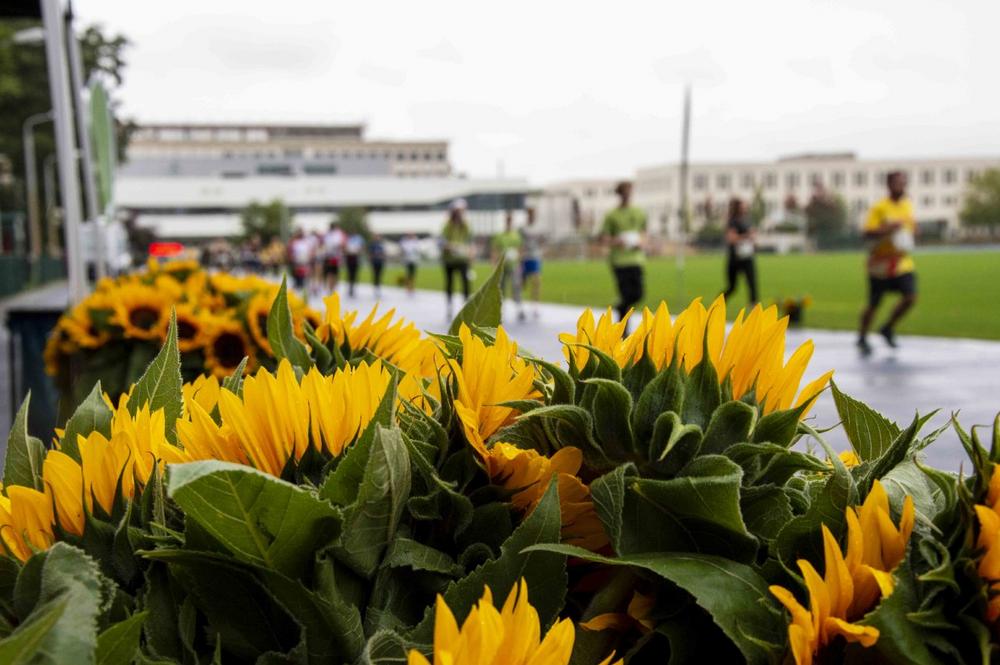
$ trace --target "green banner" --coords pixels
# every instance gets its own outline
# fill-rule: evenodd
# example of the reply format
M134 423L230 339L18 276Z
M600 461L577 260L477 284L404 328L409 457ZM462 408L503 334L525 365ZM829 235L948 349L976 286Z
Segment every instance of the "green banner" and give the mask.
M109 104L109 96L104 86L100 81L92 80L90 84L90 139L92 143L98 200L100 212L104 213L112 202L114 173L116 166L116 134L114 128L114 123Z

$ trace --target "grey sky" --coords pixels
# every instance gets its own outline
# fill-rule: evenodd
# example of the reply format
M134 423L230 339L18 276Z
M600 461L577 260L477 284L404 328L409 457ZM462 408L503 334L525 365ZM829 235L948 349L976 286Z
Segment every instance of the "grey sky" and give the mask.
M996 85L1000 46L994 32L1000 21L1000 3L995 0L716 0L644 2L565 2L508 0L504 2L322 2L318 0L172 0L75 0L82 22L99 22L133 39L122 97L126 113L144 121L365 121L371 138L450 138L455 168L473 175L493 175L502 160L505 173L543 182L573 177L629 176L638 166L678 159L682 86L689 79L694 89L692 156L694 160L770 159L786 153L817 150L855 150L865 156L1000 155L1000 86Z

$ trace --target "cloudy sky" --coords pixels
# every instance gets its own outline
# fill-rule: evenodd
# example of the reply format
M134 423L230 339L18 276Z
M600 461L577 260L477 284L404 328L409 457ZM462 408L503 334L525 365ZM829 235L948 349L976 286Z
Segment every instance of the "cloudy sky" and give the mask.
M853 150L864 156L1000 155L1000 88L998 84L1000 3L995 0L667 0L659 2L450 1L190 0L75 0L81 23L97 22L133 40L122 98L126 114L142 121L364 121L372 138L449 138L455 167L472 175L521 175L539 183L574 177L627 176L637 167L678 159L683 84L693 85L692 159L697 160L765 160L800 151Z

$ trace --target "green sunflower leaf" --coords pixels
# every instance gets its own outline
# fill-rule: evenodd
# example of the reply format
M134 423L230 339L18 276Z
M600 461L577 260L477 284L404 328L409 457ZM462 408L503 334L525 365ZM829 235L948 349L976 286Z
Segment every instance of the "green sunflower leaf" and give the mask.
M502 312L502 296L501 285L504 268L504 262L502 257L497 263L492 273L485 283L471 296L458 313L452 322L448 331L450 335L458 335L463 323L470 326L491 327L496 327L501 324Z
M97 431L109 439L112 411L103 400L101 383L98 381L84 401L77 408L66 424L64 435L62 441L61 450L78 462L82 462L78 446L78 436L82 435L85 439L90 433Z
M181 417L183 409L181 363L178 346L176 313L172 311L166 341L159 352L136 383L128 403L129 412L134 415L141 407L148 404L151 413L163 408L165 419L165 429L168 440L175 440L175 424L177 419Z
M42 490L42 470L45 453L45 446L40 440L29 435L27 429L27 418L31 395L29 391L16 414L7 440L6 455L4 463L3 482L4 486L17 485Z
M273 302L267 318L267 337L274 356L278 361L286 359L293 365L307 371L313 364L305 345L295 337L291 310L288 302L286 278L283 278L281 286Z

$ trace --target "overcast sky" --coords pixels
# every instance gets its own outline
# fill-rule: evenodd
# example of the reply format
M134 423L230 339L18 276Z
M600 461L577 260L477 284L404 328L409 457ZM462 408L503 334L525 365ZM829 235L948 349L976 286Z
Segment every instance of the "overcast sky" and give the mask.
M636 167L678 159L683 84L693 84L692 160L768 160L794 151L853 150L867 157L962 155L1000 155L1000 86L998 82L1000 6L999 0L670 0L635 2L470 1L220 0L75 0L81 23L97 22L132 39L122 97L126 114L140 121L322 122L363 121L371 138L441 138L450 140L453 166L472 175L496 175L500 161L505 172L541 183L574 177L630 176Z

